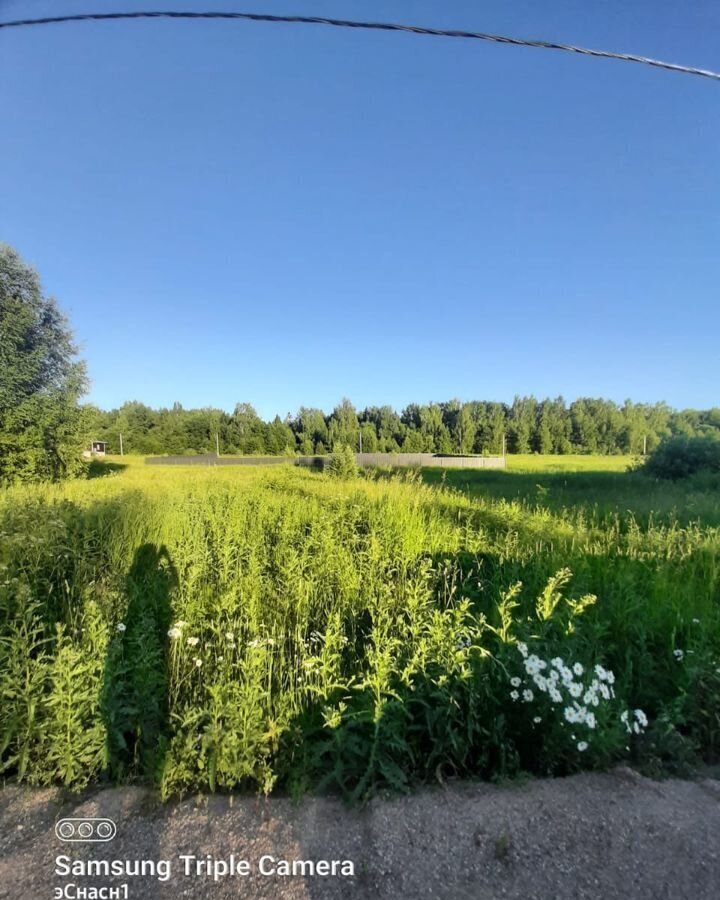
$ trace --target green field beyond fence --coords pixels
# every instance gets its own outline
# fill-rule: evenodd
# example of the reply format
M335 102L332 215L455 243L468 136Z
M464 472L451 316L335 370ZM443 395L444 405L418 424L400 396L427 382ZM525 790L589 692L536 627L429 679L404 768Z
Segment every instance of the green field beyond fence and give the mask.
M95 478L54 487L12 488L0 494L0 764L6 776L79 787L98 779L141 779L159 785L165 795L195 789L333 789L358 801L383 784L402 789L416 782L467 774L498 778L522 772L563 773L631 758L651 771L685 770L699 759L716 759L720 746L720 506L717 480L661 484L626 469L626 458L510 458L507 471L372 472L348 481L297 468L156 468L127 457L94 464Z

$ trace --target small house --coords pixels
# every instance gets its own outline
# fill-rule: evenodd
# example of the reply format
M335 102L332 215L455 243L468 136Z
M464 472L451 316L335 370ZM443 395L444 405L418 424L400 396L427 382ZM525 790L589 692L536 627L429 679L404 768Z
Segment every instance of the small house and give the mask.
M92 456L105 457L107 450L107 442L99 441L91 441L91 447L90 452Z

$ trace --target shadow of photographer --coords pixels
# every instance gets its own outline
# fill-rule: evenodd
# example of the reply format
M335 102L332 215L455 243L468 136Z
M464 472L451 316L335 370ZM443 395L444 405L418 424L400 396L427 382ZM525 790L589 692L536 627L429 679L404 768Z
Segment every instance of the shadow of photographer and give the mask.
M129 773L142 776L157 784L161 778L168 741L169 727L168 691L169 675L169 630L171 623L171 597L179 581L167 548L146 542L137 549L125 580L127 607L125 621L112 638L107 649L101 706L106 728L107 771L113 780Z

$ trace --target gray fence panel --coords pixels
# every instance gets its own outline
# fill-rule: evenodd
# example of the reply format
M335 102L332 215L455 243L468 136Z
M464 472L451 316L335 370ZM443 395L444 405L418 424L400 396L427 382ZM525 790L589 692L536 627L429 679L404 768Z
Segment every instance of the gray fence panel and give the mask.
M505 468L505 458L501 456L455 456L425 453L357 453L356 458L360 466L420 467L469 468L477 469L484 468ZM253 456L237 457L216 456L212 454L193 456L176 456L146 457L145 464L153 465L247 466L292 465L321 468L328 464L330 456L272 457Z

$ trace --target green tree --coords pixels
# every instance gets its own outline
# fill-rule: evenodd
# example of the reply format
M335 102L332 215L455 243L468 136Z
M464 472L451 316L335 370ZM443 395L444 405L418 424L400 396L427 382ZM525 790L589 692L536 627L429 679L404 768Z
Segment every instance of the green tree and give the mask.
M420 448L421 452L452 453L452 440L446 425L444 424L442 407L437 402L426 405L407 409L402 415L410 420L417 414L418 426L421 437Z
M533 396L527 397L515 396L509 415L509 428L510 446L513 453L520 454L528 454L531 450L531 440L535 426L537 411L537 401Z
M458 400L452 400L442 405L443 411L443 419L451 438L453 452L466 454L472 452L476 437L477 423L473 418L471 405L462 403Z
M267 427L266 445L268 453L275 455L292 455L295 451L295 436L291 428L287 422L283 422L277 414L274 419Z
M344 398L334 409L329 421L328 430L330 442L333 449L342 444L346 444L352 448L359 448L359 423L356 411L352 403L348 399Z
M72 332L54 300L43 294L37 273L24 262L16 251L6 245L0 245L0 481L57 480L80 471L83 444L87 437L85 414L77 402L87 388L86 365L78 359Z
M266 426L250 403L237 403L230 420L226 432L229 445L228 452L238 452L249 455L267 452L266 441Z
M477 452L492 454L498 454L502 452L503 438L507 428L506 415L504 404L493 402L475 405L475 420L479 423L475 443L475 448Z
M363 452L374 452L378 450L378 439L375 427L371 421L364 421L360 427L360 432L362 440L362 448Z
M326 420L321 409L301 407L292 424L303 453L308 454L324 452L325 447L329 441Z

